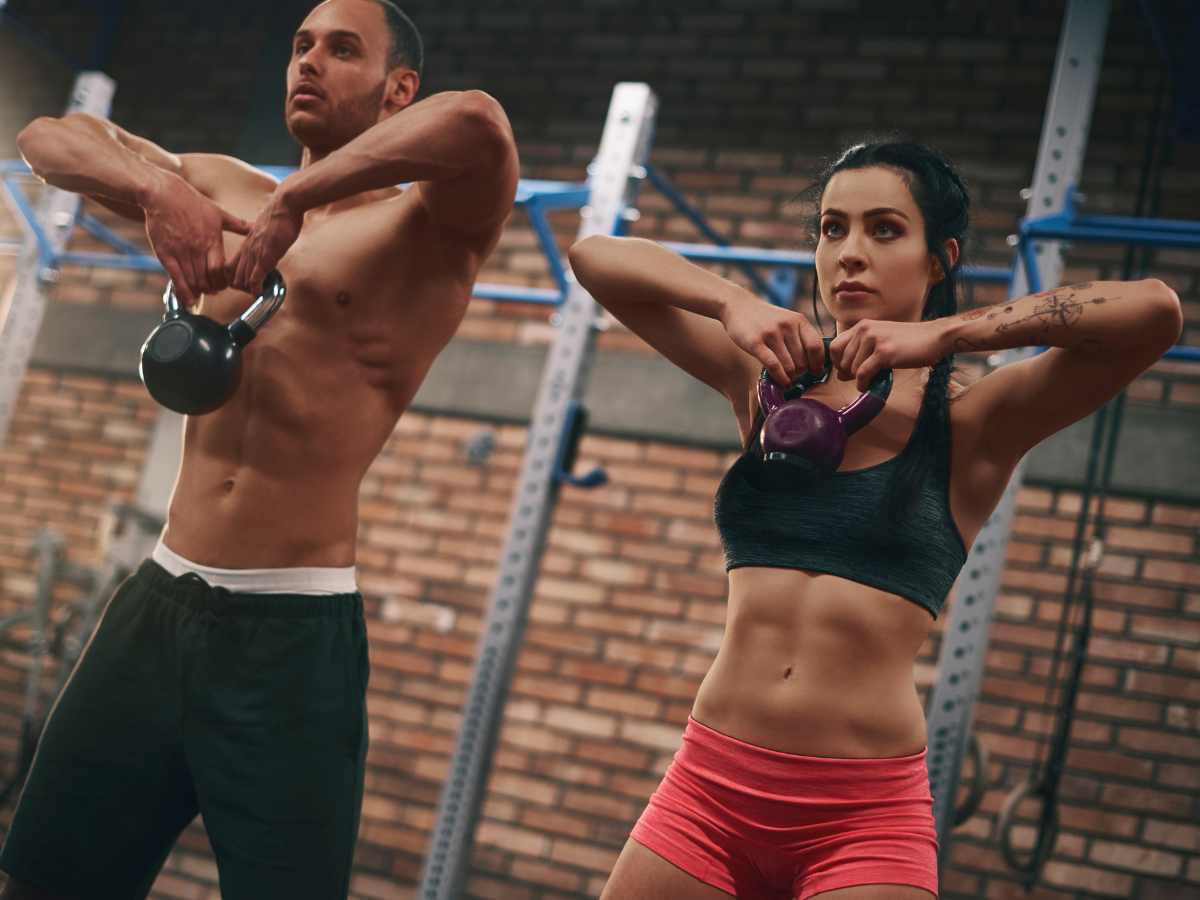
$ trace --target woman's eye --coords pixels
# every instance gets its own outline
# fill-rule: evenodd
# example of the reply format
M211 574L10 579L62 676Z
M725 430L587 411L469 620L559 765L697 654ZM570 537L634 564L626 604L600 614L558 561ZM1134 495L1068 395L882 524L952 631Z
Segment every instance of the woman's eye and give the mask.
M840 236L842 229L840 223L833 221L829 221L824 224L821 233L828 237L836 237Z
M877 225L875 230L876 234L882 237L894 237L899 235L899 229L891 223L882 222Z

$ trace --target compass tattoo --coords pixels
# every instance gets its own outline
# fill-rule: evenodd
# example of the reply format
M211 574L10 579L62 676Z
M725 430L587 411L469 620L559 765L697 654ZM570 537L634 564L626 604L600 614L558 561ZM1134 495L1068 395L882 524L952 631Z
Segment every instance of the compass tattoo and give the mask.
M1103 305L1111 299L1103 296L1082 298L1079 293L1093 286L1090 281L1081 284L1041 292L1030 297L1035 301L1032 309L1018 318L998 323L993 333L997 335L1005 334L1028 323L1036 323L1034 333L1029 336L1030 343L1047 343L1044 339L1057 328L1070 328L1080 320L1086 307L1090 305ZM967 322L983 318L990 320L1014 310L1014 304L1006 304L1001 312L996 309L976 309L960 317ZM959 352L983 351L991 349L982 343L961 337L954 342L954 349ZM1080 346L1094 344L1094 340L1084 339L1066 346Z

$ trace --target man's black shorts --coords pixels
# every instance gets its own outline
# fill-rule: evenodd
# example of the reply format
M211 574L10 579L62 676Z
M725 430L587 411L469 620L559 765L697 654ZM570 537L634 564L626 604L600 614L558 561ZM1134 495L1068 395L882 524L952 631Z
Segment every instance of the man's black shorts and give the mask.
M144 899L179 833L199 812L214 848L223 900L328 900L346 897L361 805L367 730L365 705L368 659L362 600L359 594L324 596L231 593L190 574L175 578L149 559L118 589L49 719L0 858L0 867L15 879L63 898Z

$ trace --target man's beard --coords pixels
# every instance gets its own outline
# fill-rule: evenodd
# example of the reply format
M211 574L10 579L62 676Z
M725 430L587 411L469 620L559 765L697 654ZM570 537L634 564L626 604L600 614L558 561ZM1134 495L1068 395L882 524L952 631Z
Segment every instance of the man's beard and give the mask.
M341 101L331 109L328 118L322 123L305 123L295 128L289 118L287 125L289 131L298 142L310 150L321 153L331 152L348 143L377 123L386 87L386 78L375 86L353 97Z

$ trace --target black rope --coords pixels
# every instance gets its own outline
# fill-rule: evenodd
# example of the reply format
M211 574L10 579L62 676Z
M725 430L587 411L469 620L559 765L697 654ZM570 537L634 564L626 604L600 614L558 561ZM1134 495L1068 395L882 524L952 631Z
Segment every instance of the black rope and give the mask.
M1058 622L1052 666L1048 674L1043 711L1056 710L1053 730L1043 730L1037 742L1033 765L1027 779L1007 796L998 823L1002 853L1010 866L1021 874L1024 888L1031 891L1054 847L1058 831L1058 793L1065 768L1079 687L1090 641L1094 604L1094 580L1102 560L1108 526L1106 509L1128 394L1124 390L1096 413L1074 536L1068 581ZM1170 136L1159 133L1165 121L1165 99L1170 81L1164 77L1160 84L1151 127L1148 132L1134 214L1140 218L1157 210L1161 194L1163 160L1170 151ZM1033 845L1024 857L1011 843L1018 805L1029 798L1042 802ZM1131 280L1137 267L1143 275L1151 259L1148 251L1138 254L1132 246L1125 252L1122 279ZM1064 666L1068 668L1058 704L1050 705ZM1097 505L1091 539L1087 541L1087 526L1093 497ZM1063 653L1068 631L1074 638L1069 654Z

